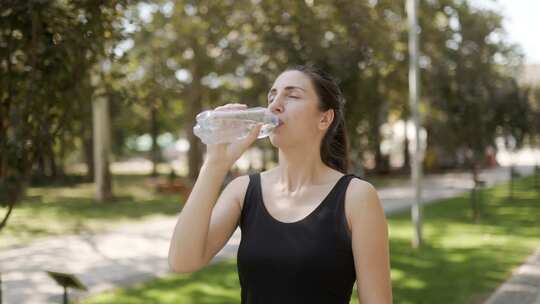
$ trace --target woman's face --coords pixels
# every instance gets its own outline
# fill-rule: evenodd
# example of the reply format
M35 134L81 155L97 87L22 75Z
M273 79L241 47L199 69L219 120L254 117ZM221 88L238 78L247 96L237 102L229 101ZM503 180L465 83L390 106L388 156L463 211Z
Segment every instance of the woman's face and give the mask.
M311 148L320 142L326 129L330 124L333 117L333 111L321 112L318 108L319 99L311 80L307 75L300 71L290 70L282 73L275 81L268 94L268 109L278 116L283 123L270 134L270 141L274 146L279 147L298 145ZM327 121L329 117L331 121Z

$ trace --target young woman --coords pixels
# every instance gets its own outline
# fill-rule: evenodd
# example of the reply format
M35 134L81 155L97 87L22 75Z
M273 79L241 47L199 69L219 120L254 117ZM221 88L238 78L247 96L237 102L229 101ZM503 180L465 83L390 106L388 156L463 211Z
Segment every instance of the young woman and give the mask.
M267 171L235 178L219 193L226 173L240 156L256 139L260 128L259 124L244 140L230 144L207 145L207 156L193 189L180 215L172 237L169 254L169 264L174 271L183 273L197 271L207 264L224 246L239 225L242 233L237 260L242 302L246 304L286 303L302 303L349 304L355 280L361 304L383 304L392 302L387 224L377 192L372 185L348 173L348 146L344 118L344 99L335 81L313 67L297 66L282 73L275 81L268 95L269 109L280 118L280 125L270 134L270 141L279 151L279 165ZM229 104L215 109L224 110L247 107L239 104Z

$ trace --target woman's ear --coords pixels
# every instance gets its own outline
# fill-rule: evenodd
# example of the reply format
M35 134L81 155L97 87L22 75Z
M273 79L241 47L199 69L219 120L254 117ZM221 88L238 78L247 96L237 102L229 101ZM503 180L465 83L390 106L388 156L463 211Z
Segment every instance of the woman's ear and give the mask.
M330 127L331 124L334 118L334 111L335 110L331 109L323 113L319 122L319 127L321 130L325 130Z

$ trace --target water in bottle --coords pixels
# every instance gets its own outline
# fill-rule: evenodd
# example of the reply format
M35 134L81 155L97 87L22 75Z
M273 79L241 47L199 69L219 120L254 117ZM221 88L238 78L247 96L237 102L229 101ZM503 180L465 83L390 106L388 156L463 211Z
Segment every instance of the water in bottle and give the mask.
M207 144L230 143L244 138L249 134L250 130L259 123L264 123L259 133L258 138L263 138L268 136L279 123L278 117L266 108L262 107L254 107L256 108L225 110L209 110L201 112L196 117L197 124L193 128L194 134L200 138L203 143Z

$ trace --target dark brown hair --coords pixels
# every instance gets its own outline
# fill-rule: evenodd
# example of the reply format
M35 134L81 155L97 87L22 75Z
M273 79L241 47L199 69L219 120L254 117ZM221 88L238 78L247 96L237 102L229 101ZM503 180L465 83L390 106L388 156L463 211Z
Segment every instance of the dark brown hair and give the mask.
M298 65L287 68L287 71L300 71L309 77L314 86L319 99L319 110L323 112L334 109L334 118L331 124L323 138L321 144L320 152L322 160L326 165L343 173L347 174L349 170L349 142L345 125L344 108L346 101L335 79L321 70L312 65Z

